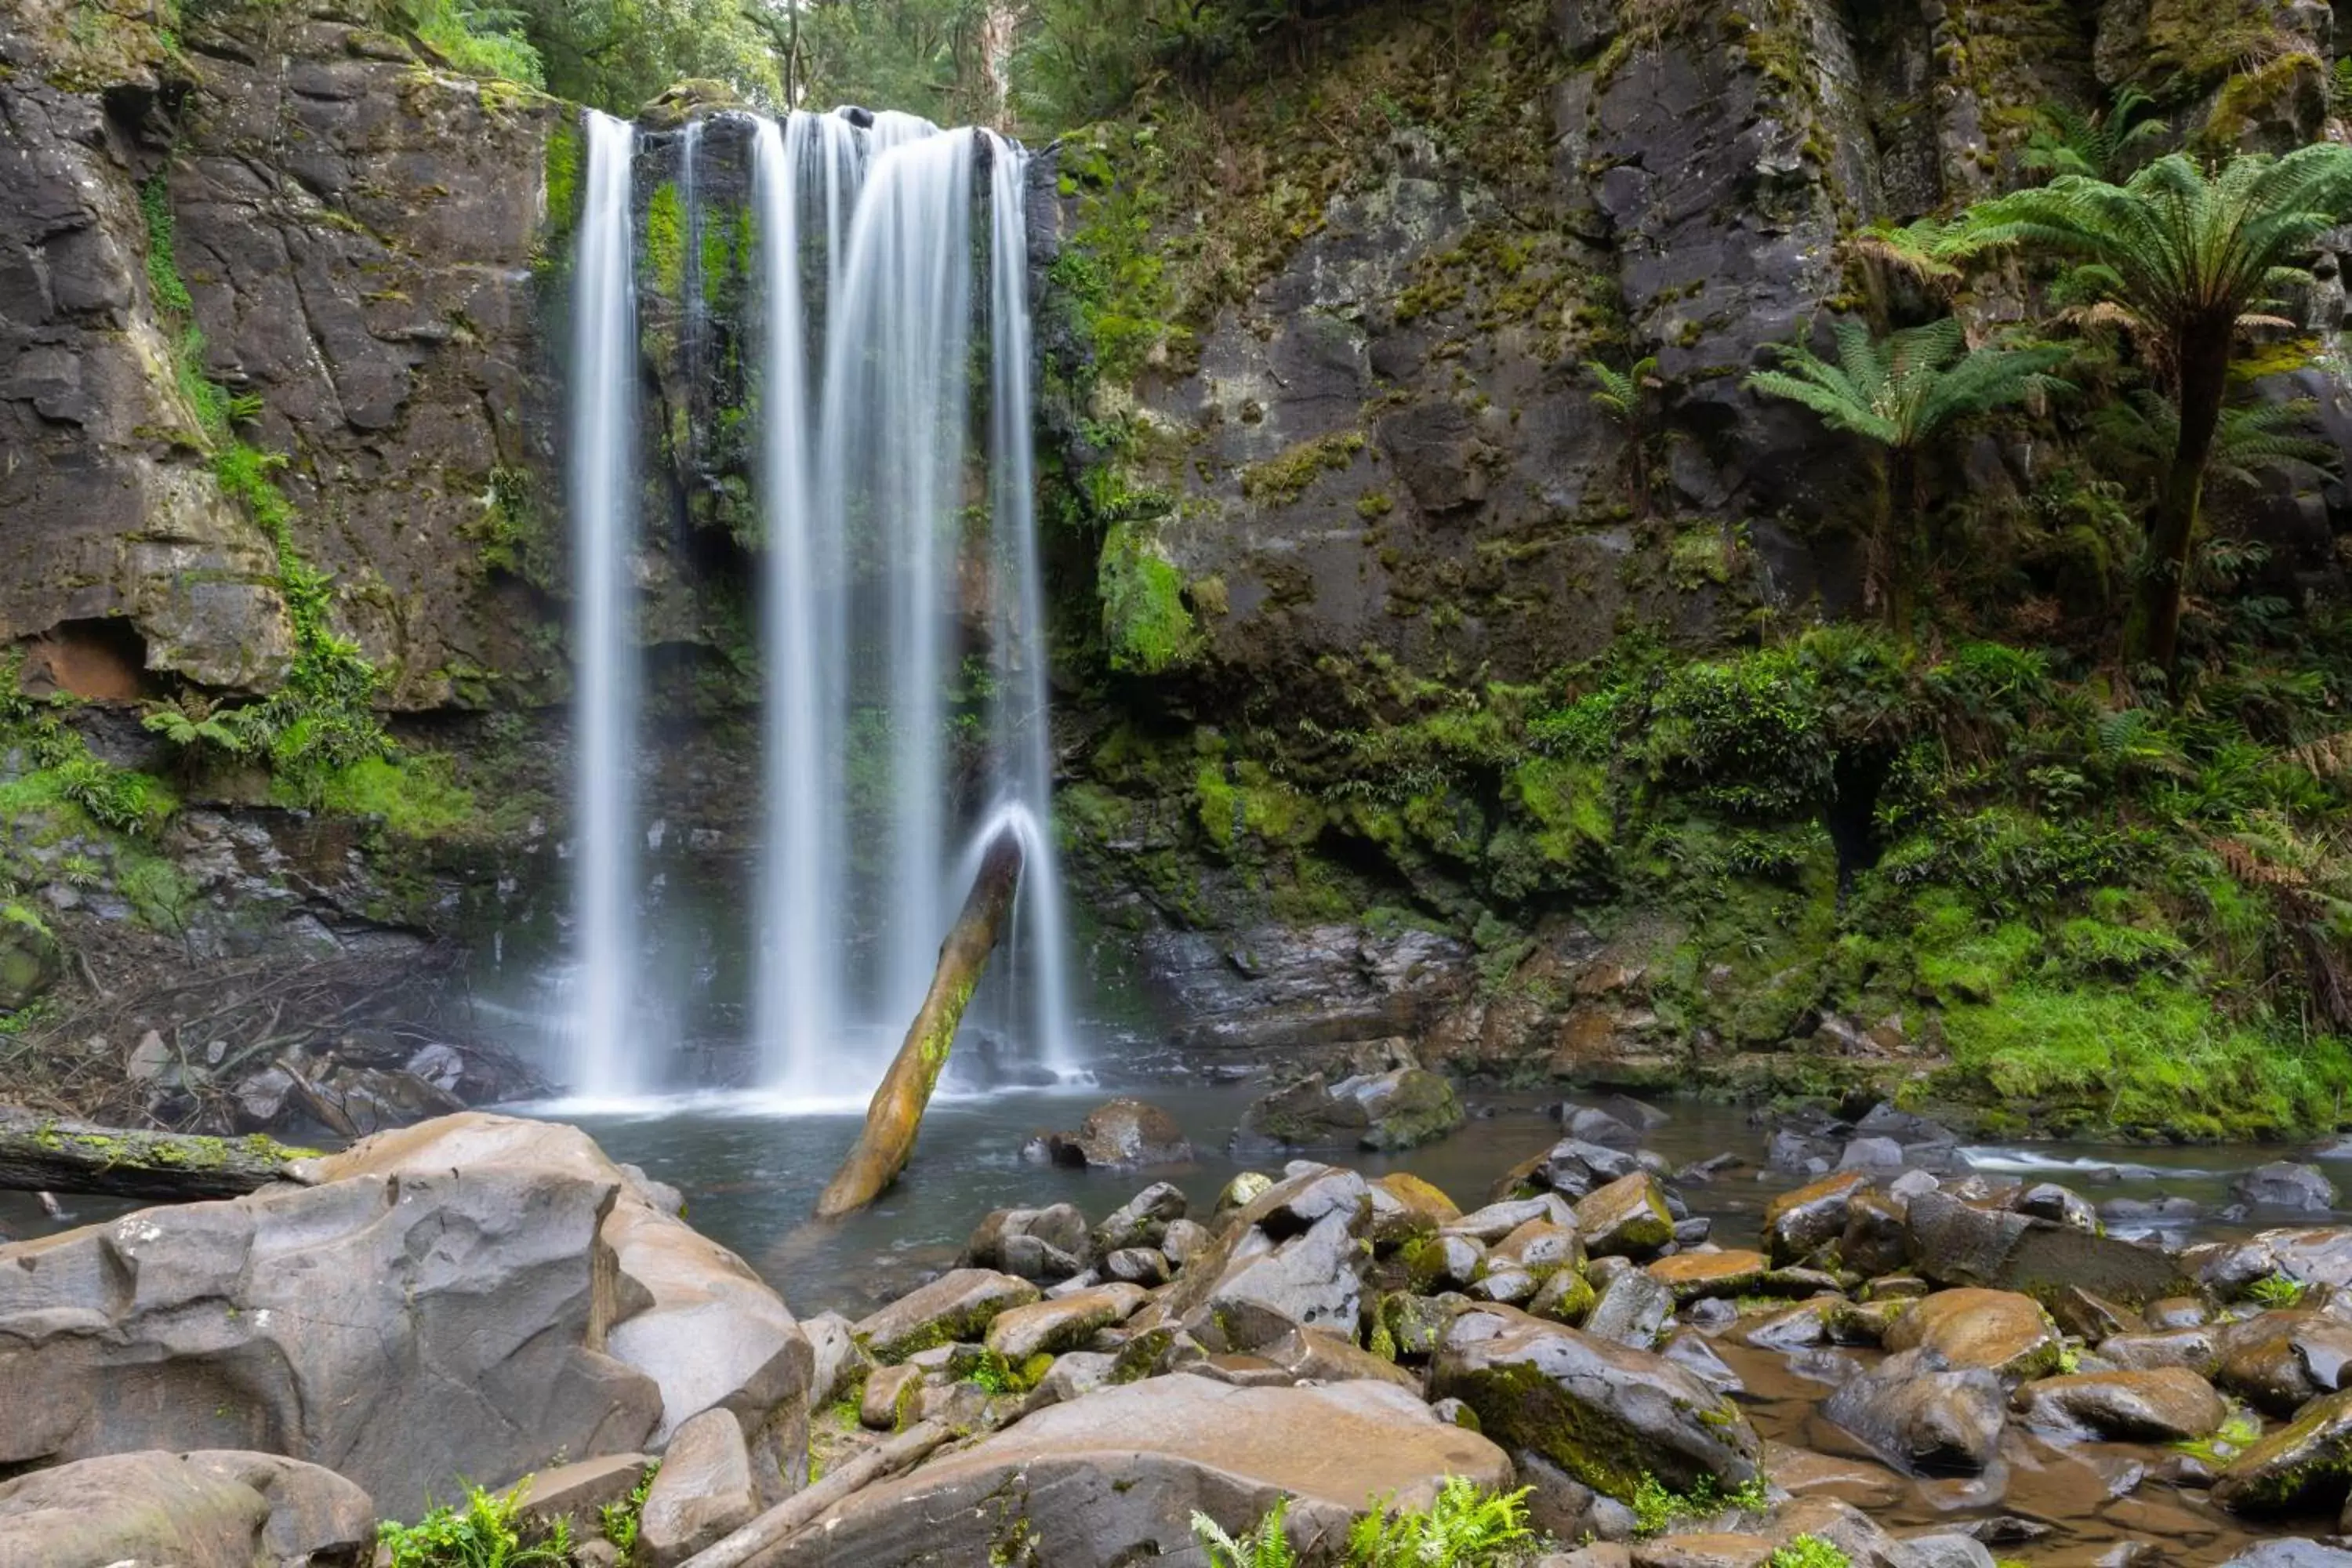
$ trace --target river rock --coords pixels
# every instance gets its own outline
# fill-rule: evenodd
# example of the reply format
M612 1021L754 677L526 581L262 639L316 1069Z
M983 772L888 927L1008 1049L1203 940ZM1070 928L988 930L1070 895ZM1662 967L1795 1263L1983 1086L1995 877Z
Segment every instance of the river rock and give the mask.
M1122 1247L1105 1258L1102 1271L1110 1279L1152 1289L1166 1284L1172 1276L1171 1263L1166 1255L1153 1247Z
M2000 1379L1988 1370L1947 1368L1927 1351L1898 1354L1838 1387L1821 1406L1822 1416L1852 1434L1888 1461L1907 1471L1981 1471L1995 1452L2004 1421L2004 1393Z
M1173 1267L1181 1268L1194 1256L1210 1245L1213 1238L1206 1226L1189 1219L1177 1219L1169 1223L1160 1247Z
M1656 1260L1646 1267L1650 1276L1667 1287L1679 1305L1708 1297L1735 1297L1753 1292L1767 1273L1767 1260L1762 1253L1741 1250L1726 1250L1714 1252L1687 1252Z
M2014 1408L2028 1424L2046 1431L2127 1442L2168 1443L2202 1437L2219 1430L2229 1417L2228 1403L2202 1377L2185 1368L2089 1373L2044 1378L2022 1384L2013 1399Z
M2180 1366L2207 1375L2214 1370L2218 1358L2217 1342L2210 1329L2197 1327L2112 1336L2099 1345L2100 1355L2126 1369L2136 1371Z
M1575 1210L1557 1195L1549 1193L1525 1198L1496 1201L1463 1215L1444 1226L1444 1232L1472 1237L1483 1246L1491 1246L1522 1226L1538 1221L1570 1226L1576 1226Z
M1765 1208L1762 1224L1766 1251L1775 1263L1797 1263L1838 1238L1844 1231L1850 1200L1867 1184L1867 1177L1856 1171L1840 1172L1776 1196Z
M1478 1415L1482 1430L1508 1447L1540 1455L1577 1480L1613 1498L1630 1499L1647 1476L1685 1493L1705 1484L1733 1490L1758 1476L1761 1445L1738 1406L1697 1378L1662 1358L1500 1306L1466 1310L1452 1323L1431 1369L1431 1396L1459 1398Z
M2254 1238L2261 1247L2268 1266L2263 1272L2281 1272L2298 1281L2343 1288L2352 1287L2352 1226L2326 1226L2263 1231Z
M1568 1103L1560 1106L1560 1119L1563 1130L1570 1139L1631 1153L1640 1148L1643 1129L1601 1109Z
M1642 1167L1633 1153L1581 1138L1570 1137L1560 1140L1533 1162L1529 1173L1536 1184L1573 1202L1606 1184L1633 1173Z
M1597 1300L1597 1294L1580 1271L1563 1268L1544 1280L1526 1308L1531 1315L1580 1327L1586 1326Z
M1017 1367L1034 1355L1080 1348L1099 1330L1126 1320L1147 1300L1147 1291L1133 1283L1113 1283L1065 1298L1011 1308L996 1316L987 1327L985 1344Z
M1914 1303L1885 1331L1883 1342L1890 1352L1925 1347L1949 1367L1986 1370L2011 1380L2034 1377L2055 1368L2063 1346L2039 1305L2029 1297L2008 1291L1966 1289L1940 1291Z
M1122 1169L1187 1163L1193 1160L1193 1151L1177 1122L1163 1110L1132 1099L1118 1099L1093 1110L1074 1132L1051 1134L1046 1142L1054 1163L1066 1165Z
M0 1426L0 1465L51 1464L105 1453L227 1439L258 1450L281 1445L359 1483L390 1516L414 1517L430 1496L457 1496L460 1476L503 1485L560 1453L576 1457L638 1450L664 1430L673 1393L683 1414L736 1398L784 1445L796 1421L803 1434L811 1349L780 1300L729 1255L648 1205L585 1136L570 1128L469 1114L372 1139L304 1167L314 1186L278 1185L237 1200L142 1211L108 1223L0 1249L0 1376L11 1414ZM679 1320L652 1343L622 1335L638 1319L673 1316ZM223 1366L237 1366L236 1398L221 1398ZM601 1259L616 1253L617 1279L600 1289ZM700 1292L700 1316L682 1304Z
M2352 1552L2305 1538L2264 1540L2229 1559L2221 1568L2352 1568Z
M1032 1282L1006 1274L982 1268L959 1268L915 1289L859 1321L854 1330L857 1342L879 1361L891 1363L934 1346L959 1342L978 1342L999 1313L1039 1300L1039 1291Z
M1369 1222L1372 1206L1368 1182L1357 1172L1340 1167L1308 1163L1258 1192L1240 1211L1242 1226L1255 1228L1276 1242L1305 1232L1328 1217L1342 1215L1352 1232Z
M2212 1374L2215 1383L2274 1416L2291 1416L2312 1398L2337 1391L2352 1381L2352 1323L2315 1310L2266 1311L2246 1320L2220 1326L2212 1334L2216 1361Z
M2317 1212L2328 1210L2336 1205L2337 1194L2334 1184L2314 1164L2280 1161L2260 1165L2240 1174L2232 1183L2231 1192L2241 1202L2255 1207Z
M2016 1212L2056 1223L2095 1235L2102 1229L2098 1209L2081 1195L2056 1183L2041 1183L2023 1189L2011 1205Z
M1190 1514L1198 1509L1234 1533L1251 1528L1282 1496L1291 1498L1286 1521L1294 1544L1339 1541L1370 1497L1392 1495L1399 1508L1424 1507L1450 1475L1486 1489L1508 1486L1512 1471L1505 1453L1477 1433L1437 1420L1417 1396L1384 1382L1353 1381L1322 1386L1237 1387L1185 1373L1097 1391L1038 1412L975 1445L848 1498L778 1551L773 1568L817 1568L920 1562L957 1568L1015 1560L1013 1542L1053 1568L1108 1568L1191 1550Z
M1413 1289L1423 1292L1444 1289L1464 1289L1479 1277L1485 1263L1486 1250L1474 1237L1446 1231L1408 1245L1402 1255L1408 1282Z
M1675 1305L1673 1290L1643 1269L1633 1268L1621 1271L1600 1289L1583 1326L1586 1334L1638 1350L1651 1350L1672 1318Z
M1931 1279L1947 1286L1979 1287L2035 1294L2074 1285L2128 1306L2192 1290L2177 1263L2153 1247L2086 1233L2052 1221L2019 1214L1979 1209L1941 1192L1928 1191L1911 1197L1905 1214L1907 1249L1914 1267Z
M759 1506L751 1478L751 1463L740 1424L730 1411L712 1408L685 1422L670 1443L640 1513L639 1554L650 1568L671 1568L751 1519Z
M1213 1351L1251 1351L1295 1329L1327 1326L1352 1334L1364 1294L1360 1268L1368 1261L1352 1231L1363 1211L1354 1205L1333 1205L1308 1230L1276 1244L1259 1227L1242 1226L1190 1265L1175 1285L1154 1302L1143 1328L1164 1323L1180 1327ZM1279 1188L1264 1196L1280 1201ZM1260 1211L1255 1203L1244 1214Z
M963 1262L970 1267L998 1270L1044 1285L1080 1272L1093 1257L1087 1221L1074 1205L1059 1204L1042 1208L1006 1208L990 1212L966 1243Z
M1619 1255L1640 1258L1653 1256L1675 1238L1675 1221L1663 1190L1654 1175L1643 1170L1594 1190L1575 1204L1576 1226L1589 1252L1598 1255Z
M1186 1216L1190 1205L1181 1188L1162 1181L1148 1186L1106 1217L1088 1237L1082 1224L1077 1247L1084 1247L1089 1239L1096 1251L1108 1252L1122 1248L1160 1246L1170 1225Z
M1420 1379L1391 1361L1360 1347L1350 1338L1319 1330L1297 1330L1262 1348L1260 1356L1288 1373L1294 1380L1326 1384L1366 1380L1388 1383L1420 1394Z
M1760 1535L1726 1531L1675 1532L1633 1543L1629 1559L1634 1568L1759 1568L1776 1550L1774 1542Z
M1581 1240L1577 1229L1544 1219L1535 1219L1517 1226L1487 1250L1486 1262L1489 1270L1513 1267L1527 1271L1539 1282L1560 1269L1580 1268L1585 1259Z
M644 1454L621 1454L558 1465L533 1472L521 1500L521 1515L541 1528L560 1520L566 1521L574 1539L591 1539L599 1536L602 1508L626 1499L640 1482L653 1458Z
M1466 1117L1454 1086L1442 1075L1416 1066L1370 1075L1358 1074L1330 1084L1318 1073L1264 1097L1246 1110L1235 1136L1236 1147L1353 1147L1376 1151L1405 1150L1442 1138L1460 1126Z
M2290 1423L2259 1438L2232 1459L2214 1482L2212 1500L2223 1507L2247 1513L2274 1513L2343 1504L2352 1479L2352 1389L2312 1402Z
M182 1454L145 1451L96 1457L39 1470L0 1483L0 1563L31 1568L122 1568L126 1564L168 1564L172 1568L252 1568L264 1563L357 1564L368 1560L374 1540L375 1508L362 1488L321 1467L268 1454L232 1450L201 1450Z

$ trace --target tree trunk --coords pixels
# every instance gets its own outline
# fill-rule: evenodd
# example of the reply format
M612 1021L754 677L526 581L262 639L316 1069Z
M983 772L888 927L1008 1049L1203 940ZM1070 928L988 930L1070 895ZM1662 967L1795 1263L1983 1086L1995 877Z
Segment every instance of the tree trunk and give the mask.
M870 1101L866 1125L856 1143L820 1198L815 1211L819 1218L836 1217L865 1206L892 1184L910 1155L922 1114L946 1061L962 1016L1011 912L1024 865L1019 837L1008 826L991 844L956 922L943 943L931 985L893 1064Z
M230 1138L113 1129L37 1117L21 1111L0 1110L0 1190L52 1191L171 1201L186 1201L236 1197L289 1176L291 1162L314 1156L317 1151L287 1147L262 1136Z
M788 1500L759 1516L687 1561L680 1568L741 1568L757 1563L842 1499L873 1482L916 1464L957 1435L940 1421L925 1421L843 1465Z
M2198 323L2183 331L2176 344L2179 374L2178 444L2153 512L2133 609L2126 626L2125 653L2129 660L2158 664L2169 678L2176 668L2179 624L2188 573L2200 520L2202 491L2226 390L2233 321Z

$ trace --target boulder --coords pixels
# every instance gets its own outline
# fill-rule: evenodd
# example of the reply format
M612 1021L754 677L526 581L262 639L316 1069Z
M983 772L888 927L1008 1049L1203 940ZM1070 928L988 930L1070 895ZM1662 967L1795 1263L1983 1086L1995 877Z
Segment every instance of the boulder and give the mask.
M1857 1172L1845 1170L1776 1196L1765 1208L1762 1223L1765 1249L1774 1263L1797 1263L1837 1239L1844 1232L1850 1202L1867 1184L1867 1177Z
M1771 1557L1777 1547L1771 1540L1756 1534L1728 1531L1694 1531L1667 1534L1633 1544L1630 1560L1633 1568L1758 1568Z
M1169 1226L1187 1216L1189 1203L1181 1189L1168 1182L1153 1183L1114 1211L1088 1235L1082 1224L1073 1251L1084 1250L1090 1240L1093 1249L1104 1252L1139 1247L1158 1247L1165 1237Z
M1889 1352L1925 1347L1949 1367L1985 1370L2010 1380L2036 1377L2054 1369L2063 1346L2036 1301L2013 1292L1975 1289L1940 1291L1913 1303L1885 1331L1883 1342Z
M2027 1424L2044 1431L2130 1442L2168 1443L2200 1438L2219 1430L2229 1417L2229 1405L2206 1380L2183 1367L2154 1370L2089 1373L2044 1378L2022 1384L2013 1399L2014 1407Z
M1580 1199L1575 1205L1576 1226L1589 1252L1598 1255L1619 1255L1640 1258L1653 1256L1675 1238L1675 1220L1663 1190L1654 1175L1643 1170L1612 1182Z
M1358 1268L1362 1258L1347 1213L1334 1211L1306 1232L1267 1249L1234 1259L1213 1277L1201 1270L1202 1289L1195 1292L1189 1276L1162 1304L1173 1312L1181 1310L1181 1325L1211 1350L1250 1351L1296 1329L1327 1326L1351 1334L1360 1315L1363 1285Z
M266 1563L362 1564L373 1557L376 1510L366 1493L353 1483L316 1465L255 1451L201 1450L183 1454L141 1451L81 1459L0 1482L0 1563L34 1568L121 1568L124 1564L170 1564L172 1568L251 1568Z
M1605 1110L1570 1103L1560 1106L1560 1119L1563 1130L1570 1139L1629 1152L1640 1149L1643 1129Z
M805 1427L811 1347L781 1300L731 1256L653 1206L584 1135L571 1128L470 1113L380 1136L299 1168L312 1186L280 1185L232 1201L156 1209L0 1250L0 1387L8 1388L12 1419L0 1423L0 1467L51 1464L106 1453L226 1440L324 1465L361 1485L390 1516L414 1517L430 1496L457 1496L460 1476L503 1485L560 1453L579 1458L642 1449L699 1409L725 1403L774 1440L780 1471Z
M1104 1260L1101 1271L1112 1280L1154 1289L1168 1282L1172 1273L1169 1258L1156 1247L1124 1247L1111 1252Z
M2352 1568L2352 1551L2300 1537L2261 1541L2228 1560L2220 1568Z
M1575 1226L1575 1210L1556 1194L1546 1194L1531 1197L1496 1201L1459 1217L1443 1228L1449 1233L1472 1237L1484 1245L1493 1245L1523 1225L1538 1220L1567 1226Z
M1017 1367L1034 1355L1081 1348L1098 1330L1127 1320L1146 1299L1146 1290L1131 1283L1112 1283L1057 1300L1044 1300L1011 1309L994 1317L986 1330L985 1344Z
M520 1503L524 1517L543 1527L558 1520L567 1521L574 1539L592 1539L599 1536L602 1507L625 1500L640 1482L653 1458L644 1454L621 1454L558 1465L531 1473Z
M2209 1374L2215 1367L2218 1357L2216 1339L2210 1329L2198 1327L2111 1336L2099 1345L2100 1355L2127 1370L2147 1370L2169 1367L2184 1368Z
M1560 1269L1580 1268L1585 1259L1580 1238L1576 1229L1540 1218L1518 1226L1486 1251L1488 1269L1515 1268L1525 1270L1539 1282Z
M2352 1384L2352 1323L2318 1310L2276 1310L2223 1325L2211 1332L2216 1360L2210 1374L2218 1384L2275 1416L2291 1416L2310 1400Z
M2241 1202L2255 1207L2317 1212L2334 1208L2337 1195L2334 1184L2315 1165L2283 1161L2265 1163L2242 1173L2232 1183L2231 1192Z
M1093 1110L1074 1132L1051 1134L1047 1142L1053 1162L1066 1165L1122 1169L1187 1163L1193 1159L1193 1150L1173 1118L1162 1110L1134 1099L1117 1099Z
M1944 1193L1930 1191L1911 1197L1905 1213L1906 1245L1913 1266L1928 1278L1943 1285L1985 1287L2038 1296L2074 1285L2135 1309L2151 1299L2194 1292L2175 1261L2154 1247L2083 1232L2064 1225L2030 1215L1975 1208Z
M1582 1327L1591 1336L1638 1350L1651 1350L1674 1315L1675 1304L1674 1294L1666 1285L1642 1269L1630 1269L1621 1272L1600 1289Z
M728 1409L710 1409L686 1421L670 1443L640 1512L638 1554L649 1568L672 1568L751 1519L758 1509L749 1453L740 1424Z
M1656 1260L1646 1267L1650 1276L1667 1287L1679 1305L1708 1297L1734 1297L1752 1293L1767 1275L1767 1261L1763 1254L1741 1249L1712 1252L1687 1252Z
M989 1438L845 1500L764 1560L775 1568L815 1568L921 1562L945 1568L982 1568L991 1562L1034 1561L1065 1568L1106 1568L1192 1552L1189 1516L1198 1510L1238 1534L1288 1496L1287 1526L1294 1544L1339 1542L1370 1497L1392 1495L1399 1508L1424 1507L1452 1475L1487 1489L1508 1486L1512 1469L1503 1451L1473 1431L1438 1420L1415 1395L1381 1381L1352 1381L1321 1386L1238 1387L1186 1373L1098 1390L1036 1412Z
M1837 1388L1821 1407L1822 1416L1850 1433L1900 1469L1926 1472L1982 1470L1995 1451L2004 1422L2004 1392L2000 1379L1988 1370L1946 1368L1927 1351L1898 1354Z
M2011 1205L2015 1212L2061 1224L2084 1232L2097 1234L2103 1229L2098 1211L2086 1198L2056 1183L2042 1183L2025 1188Z
M1461 1313L1450 1326L1429 1374L1432 1397L1457 1397L1478 1415L1482 1430L1507 1447L1539 1455L1580 1482L1613 1498L1629 1499L1650 1476L1675 1491L1688 1492L1705 1484L1734 1490L1759 1475L1760 1442L1738 1405L1701 1380L1664 1359L1503 1307L1484 1307Z
M856 1341L879 1361L892 1363L928 1348L953 1342L979 1341L999 1313L1039 1300L1039 1291L1032 1282L1006 1274L981 1268L959 1268L915 1289L859 1321L854 1329Z
M1391 1172L1378 1178L1372 1184L1396 1198L1407 1212L1426 1222L1431 1228L1442 1226L1459 1219L1462 1212L1449 1195L1434 1184L1408 1172Z
M1235 1136L1236 1147L1350 1147L1378 1151L1404 1150L1442 1138L1462 1125L1466 1117L1453 1085L1443 1075L1417 1067L1404 1067L1375 1074L1357 1074L1332 1084L1319 1073L1265 1095L1246 1110Z
M1639 1161L1629 1152L1571 1136L1558 1142L1530 1165L1530 1175L1537 1184L1572 1201L1585 1195L1596 1188L1641 1170Z
M963 1260L967 1266L1001 1271L1040 1283L1053 1282L1081 1271L1093 1256L1086 1219L1073 1205L1060 1204L1039 1209L1009 1208L992 1211L967 1241Z
M2352 1389L2312 1402L2290 1423L2261 1437L2238 1454L2217 1478L2210 1492L2214 1502L2233 1510L2250 1513L2277 1513L2342 1505L2352 1488Z

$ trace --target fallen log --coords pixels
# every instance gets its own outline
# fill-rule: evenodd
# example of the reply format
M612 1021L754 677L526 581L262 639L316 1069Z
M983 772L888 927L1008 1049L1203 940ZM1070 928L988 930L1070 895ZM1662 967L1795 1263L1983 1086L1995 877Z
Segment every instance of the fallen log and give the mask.
M836 1502L874 1481L893 1475L920 1461L956 1434L940 1420L925 1421L835 1468L818 1480L685 1562L680 1568L748 1568L815 1520Z
M815 1213L822 1219L846 1215L869 1204L897 1179L911 1153L919 1122L950 1052L962 1016L1013 909L1024 859L1017 834L1009 826L990 844L958 918L942 944L931 984L889 1070L873 1096L859 1139L818 1201Z
M291 1163L316 1155L317 1151L289 1147L259 1134L239 1138L114 1129L0 1110L0 1190L61 1192L169 1201L190 1201L239 1196L275 1181L291 1179Z

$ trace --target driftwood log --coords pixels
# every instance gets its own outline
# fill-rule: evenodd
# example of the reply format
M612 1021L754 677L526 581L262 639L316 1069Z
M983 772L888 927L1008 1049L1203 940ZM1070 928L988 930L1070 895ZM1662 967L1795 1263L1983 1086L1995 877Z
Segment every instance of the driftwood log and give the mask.
M896 1180L909 1158L922 1115L948 1058L962 1016L1013 910L1024 859L1017 834L1008 826L990 844L955 924L944 941L929 992L887 1073L872 1098L859 1139L818 1201L816 1215L831 1219L868 1205Z
M686 1561L680 1568L756 1568L777 1548L837 1502L867 1485L912 1467L957 1435L940 1421L928 1420L843 1464L796 1494Z
M188 1201L236 1197L290 1176L290 1163L316 1155L316 1151L289 1147L262 1136L219 1137L106 1128L0 1110L0 1190L59 1192L171 1201Z

